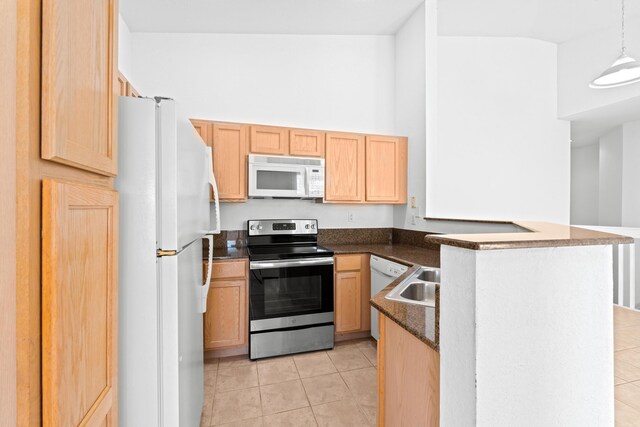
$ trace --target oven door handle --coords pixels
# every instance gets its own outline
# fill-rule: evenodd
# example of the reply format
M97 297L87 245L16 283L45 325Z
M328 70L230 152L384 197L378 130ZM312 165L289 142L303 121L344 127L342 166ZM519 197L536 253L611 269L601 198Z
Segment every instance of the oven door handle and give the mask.
M275 261L254 261L250 262L250 270L257 270L275 268L298 267L309 266L332 265L335 263L333 257L323 257L321 258L312 258L295 260Z

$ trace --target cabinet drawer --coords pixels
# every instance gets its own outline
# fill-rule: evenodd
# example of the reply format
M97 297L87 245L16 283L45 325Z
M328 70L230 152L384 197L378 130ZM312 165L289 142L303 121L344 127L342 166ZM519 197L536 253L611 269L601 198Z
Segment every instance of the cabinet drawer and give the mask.
M335 271L359 271L361 268L361 255L358 254L354 255L340 255L335 257Z
M245 260L241 260L239 261L214 261L212 271L212 280L221 279L238 278L242 278L246 277L247 269L247 264ZM204 274L206 275L206 262Z

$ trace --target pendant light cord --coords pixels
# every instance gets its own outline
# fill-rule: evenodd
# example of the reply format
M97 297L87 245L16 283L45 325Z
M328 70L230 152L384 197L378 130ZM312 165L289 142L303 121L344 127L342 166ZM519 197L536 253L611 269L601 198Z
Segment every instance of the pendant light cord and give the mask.
M622 53L624 56L626 50L625 43L625 0L622 0L622 22L621 31L622 49Z

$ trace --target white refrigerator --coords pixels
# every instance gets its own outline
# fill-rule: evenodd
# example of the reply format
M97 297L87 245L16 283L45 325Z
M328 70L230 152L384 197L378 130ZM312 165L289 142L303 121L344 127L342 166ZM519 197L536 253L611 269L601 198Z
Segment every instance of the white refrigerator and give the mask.
M208 280L203 280L202 239L211 235L209 190L212 177L210 152L187 119L177 119L175 102L169 99L120 97L118 119L118 175L115 182L120 198L119 274L119 388L119 425L124 426L199 426L203 399L203 313L206 308Z

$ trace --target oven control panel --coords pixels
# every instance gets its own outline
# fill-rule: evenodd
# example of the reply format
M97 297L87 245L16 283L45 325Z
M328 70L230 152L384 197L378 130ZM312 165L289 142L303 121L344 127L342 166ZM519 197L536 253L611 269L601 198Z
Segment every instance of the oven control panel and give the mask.
M318 222L314 219L308 219L304 220L248 220L248 233L250 236L263 235L270 235L287 234L291 235L300 234L317 234L318 228Z
M294 223L274 223L272 226L272 230L277 231L292 230L296 230L296 224Z

